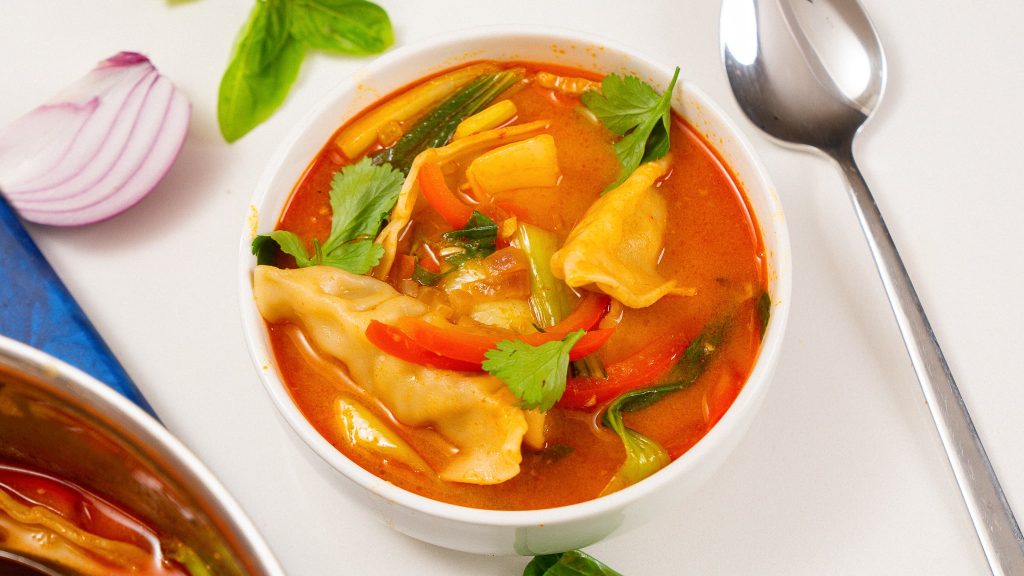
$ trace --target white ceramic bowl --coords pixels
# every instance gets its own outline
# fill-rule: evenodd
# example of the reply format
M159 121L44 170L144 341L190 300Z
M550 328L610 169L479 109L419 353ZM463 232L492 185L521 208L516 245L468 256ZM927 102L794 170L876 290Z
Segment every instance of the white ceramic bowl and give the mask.
M240 244L240 283L242 312L249 348L264 385L287 422L310 448L349 480L363 487L368 501L395 529L421 540L449 548L476 553L534 555L584 547L668 509L707 480L740 440L763 400L779 354L789 308L791 268L788 236L781 206L763 168L739 130L703 92L684 80L677 85L672 106L711 142L739 180L761 226L768 261L771 316L757 362L744 388L722 419L696 445L663 470L624 490L582 504L532 511L498 511L474 509L431 500L392 485L353 463L321 437L293 403L276 369L263 322L253 301L252 276L255 260L249 251L253 234L271 232L296 182L339 125L382 97L426 75L477 59L522 60L562 64L600 72L633 74L657 86L668 86L674 67L652 61L628 49L570 32L532 28L501 27L466 31L390 52L335 88L284 143L270 161L252 199L257 221L249 221Z

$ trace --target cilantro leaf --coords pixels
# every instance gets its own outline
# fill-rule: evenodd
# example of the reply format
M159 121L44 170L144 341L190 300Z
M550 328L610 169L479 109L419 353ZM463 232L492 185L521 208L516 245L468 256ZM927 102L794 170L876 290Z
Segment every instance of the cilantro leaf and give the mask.
M377 265L384 253L383 247L368 239L362 239L341 245L324 256L321 261L322 265L332 266L355 272L359 270L364 271L356 273L364 273Z
M602 80L601 91L586 91L581 98L583 102L602 122L609 130L621 137L647 120L652 110L659 106L660 96L653 87L634 76L620 76L612 73Z
M282 230L276 230L269 235L269 238L276 242L282 251L294 257L298 265L302 267L313 265L312 261L301 239L295 234L291 232Z
M671 97L680 71L677 67L667 90L660 95L649 85L634 76L623 77L615 74L608 75L603 79L600 93L593 90L582 93L581 101L611 131L622 138L613 146L622 168L618 179L607 188L617 187L642 163L662 158L669 150L670 107Z
M539 408L543 411L550 409L561 397L565 389L569 360L569 352L578 340L586 333L582 329L568 334L563 340L547 342L538 346L533 346L520 340L504 340L497 343L497 347L486 352L482 367L489 373L503 380L516 397L520 399L520 405L525 409Z
M330 237L324 244L324 253L329 253L343 243L361 236L371 236L376 235L384 218L389 214L399 195L404 179L404 175L387 164L376 166L372 165L369 158L364 158L355 164L346 167L334 174L331 185L330 200L332 211L332 228Z
M332 211L332 228L327 240L322 243L317 238L312 241L313 250L311 255L301 238L291 231L276 230L267 235L260 235L254 238L252 246L260 264L273 262L268 246L271 239L284 252L292 256L299 267L322 265L334 266L357 274L364 274L378 264L384 253L383 248L372 241L396 202L405 177L387 164L374 166L365 158L334 174L331 185L330 200Z

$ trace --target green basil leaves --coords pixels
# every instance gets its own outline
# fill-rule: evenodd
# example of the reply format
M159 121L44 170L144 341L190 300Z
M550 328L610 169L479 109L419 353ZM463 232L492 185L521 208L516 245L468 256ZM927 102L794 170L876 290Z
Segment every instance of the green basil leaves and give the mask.
M307 48L349 55L364 55L382 52L393 43L393 32L387 13L374 3L363 0L257 0L236 43L231 60L221 80L218 98L218 120L221 132L227 141L234 142L271 116L284 100L297 77Z

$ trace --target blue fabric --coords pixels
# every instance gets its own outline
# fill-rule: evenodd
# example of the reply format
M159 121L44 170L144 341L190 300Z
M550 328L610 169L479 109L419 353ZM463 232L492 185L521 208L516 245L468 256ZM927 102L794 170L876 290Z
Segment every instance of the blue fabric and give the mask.
M120 393L155 417L155 413L35 244L6 200L0 194L0 333L46 352L86 372Z

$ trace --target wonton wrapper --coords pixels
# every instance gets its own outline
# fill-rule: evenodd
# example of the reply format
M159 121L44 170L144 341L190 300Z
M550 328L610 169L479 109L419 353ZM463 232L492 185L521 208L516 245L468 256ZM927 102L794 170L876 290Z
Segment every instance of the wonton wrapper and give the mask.
M676 281L663 279L656 270L666 226L667 211L665 202L653 183L667 172L671 160L667 157L641 165L618 187L607 192L590 207L569 235L563 247L553 255L550 262L552 273L572 287L594 286L631 308L648 307L666 294L694 295L693 288L676 288Z
M499 379L489 375L426 368L391 356L380 350L366 338L365 333L371 319L393 325L402 317L427 315L427 307L416 299L400 294L384 282L331 267L312 267L290 270L258 265L254 273L255 300L262 316L269 322L291 321L300 324L318 350L344 363L352 380L381 401L399 421L411 426L432 427L460 451L440 474L443 480L477 484L498 484L518 474L524 433L530 445L543 444L543 419L516 407L517 399Z

